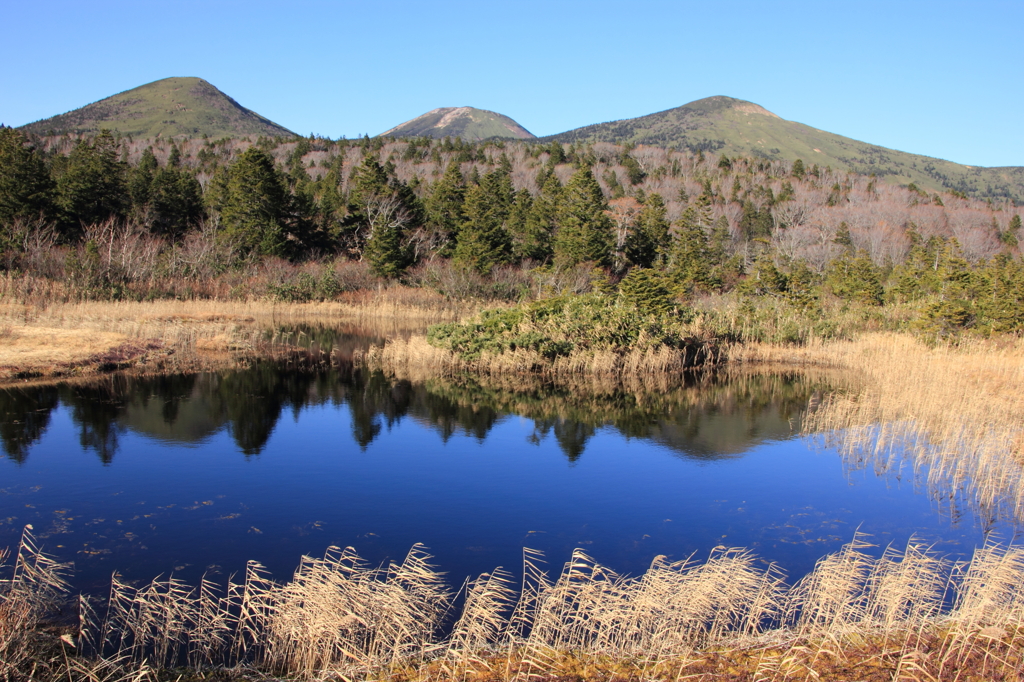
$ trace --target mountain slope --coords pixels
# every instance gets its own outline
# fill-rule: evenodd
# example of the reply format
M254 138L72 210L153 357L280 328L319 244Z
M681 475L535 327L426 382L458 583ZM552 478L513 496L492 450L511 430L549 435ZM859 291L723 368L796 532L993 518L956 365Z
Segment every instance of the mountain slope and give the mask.
M294 137L294 133L246 108L204 80L192 77L178 77L163 79L123 92L64 114L21 126L22 130L40 135L70 133L95 133L104 128L135 137L209 136L213 138L254 135Z
M545 138L566 143L600 141L703 150L731 156L751 156L792 161L800 158L809 166L813 164L878 176L890 182L902 184L914 183L923 189L960 191L974 196L998 198L1008 197L1020 202L1024 201L1024 167L980 168L880 147L783 119L754 103L728 97L718 96L696 101L680 107L636 118L587 126Z
M460 137L466 141L478 141L492 138L535 139L535 136L510 118L495 112L469 107L448 107L435 109L382 133L380 137L427 137L439 139L446 137Z

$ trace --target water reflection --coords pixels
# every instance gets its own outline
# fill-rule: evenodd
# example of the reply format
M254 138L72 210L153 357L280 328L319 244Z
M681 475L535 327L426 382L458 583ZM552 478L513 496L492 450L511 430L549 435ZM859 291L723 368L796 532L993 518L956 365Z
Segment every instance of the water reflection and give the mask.
M351 414L351 438L364 449L407 416L437 433L446 443L454 434L465 434L483 442L495 426L509 414L531 418L535 426L529 442L538 443L551 434L568 460L577 462L598 430L607 427L629 438L645 439L662 445L681 457L705 461L740 456L756 443L791 437L799 428L800 417L820 382L799 374L741 375L723 373L683 376L675 384L651 393L627 387L586 384L556 386L523 380L519 384L489 385L470 377L414 383L354 369L351 364L259 362L246 369L217 373L147 377L114 376L97 383L0 390L0 437L6 457L24 463L33 443L40 441L50 422L50 414L63 403L68 409L82 448L94 452L105 465L114 461L122 434L129 431L171 444L195 447L225 430L246 456L260 455L286 410L295 418L307 407L328 404L345 407Z

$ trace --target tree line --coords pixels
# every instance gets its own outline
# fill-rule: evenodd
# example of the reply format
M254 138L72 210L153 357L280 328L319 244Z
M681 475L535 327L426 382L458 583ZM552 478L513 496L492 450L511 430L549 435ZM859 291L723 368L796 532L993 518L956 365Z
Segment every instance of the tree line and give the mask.
M29 138L18 130L0 128L0 243L5 255L1 266L16 272L27 237L42 225L81 262L96 257L96 225L130 225L137 232L172 246L201 231L230 254L219 268L276 257L295 262L328 257L364 262L376 277L400 280L415 263L432 260L484 278L503 266L565 270L586 264L604 270L614 283L634 270L648 271L632 279L681 298L737 290L749 296L776 296L806 307L825 295L869 305L928 299L943 324L1017 330L1020 323L1010 312L1018 296L1020 216L1014 205L976 201L955 193L932 193L915 186L897 187L818 165L605 144L467 143L457 139L355 140L296 139L135 141L105 132L91 138Z

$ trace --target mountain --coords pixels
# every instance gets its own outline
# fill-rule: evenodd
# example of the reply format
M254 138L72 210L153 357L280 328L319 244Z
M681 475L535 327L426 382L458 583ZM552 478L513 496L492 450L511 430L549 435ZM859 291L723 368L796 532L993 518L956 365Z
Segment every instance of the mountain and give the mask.
M510 118L496 112L468 107L450 107L435 109L382 133L380 137L428 137L432 138L459 137L466 141L477 141L493 138L505 138L527 140L535 139L535 136Z
M22 126L22 130L39 135L71 133L95 133L104 128L124 134L143 138L188 136L195 137L205 134L212 138L258 135L277 137L295 137L294 133L242 106L208 82L195 77L177 77L163 79L129 90L63 114Z
M914 183L921 188L934 191L955 190L977 197L1008 198L1024 202L1024 167L980 168L885 148L827 132L799 123L786 120L752 102L717 95L672 109L640 117L587 126L541 139L547 141L590 143L601 141L620 144L626 143L709 151L730 156L749 156L791 161L801 158L808 167L814 164L865 174L873 173L889 182L901 184Z

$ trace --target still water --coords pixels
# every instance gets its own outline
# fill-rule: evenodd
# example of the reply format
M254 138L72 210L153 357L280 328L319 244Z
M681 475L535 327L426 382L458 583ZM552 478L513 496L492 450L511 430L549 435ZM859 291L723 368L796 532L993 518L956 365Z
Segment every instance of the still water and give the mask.
M556 571L576 546L620 572L640 573L656 555L703 558L717 545L751 548L767 562L777 562L793 580L809 571L816 560L851 539L858 529L878 545L903 544L914 533L953 558L963 558L991 532L1010 540L1016 529L977 518L967 509L950 516L903 479L848 469L836 452L814 446L798 435L801 416L826 387L800 375L690 377L648 394L616 389L482 386L471 379L417 384L333 368L305 369L265 362L241 371L141 379L111 376L98 384L0 390L0 547L16 545L22 527L30 523L45 551L74 564L74 588L101 593L115 570L131 581L172 574L194 583L206 572L222 580L257 559L279 579L288 578L302 554L321 555L329 545L351 546L372 564L400 558L417 542L425 544L453 582L501 566L517 571L523 546L543 550Z

